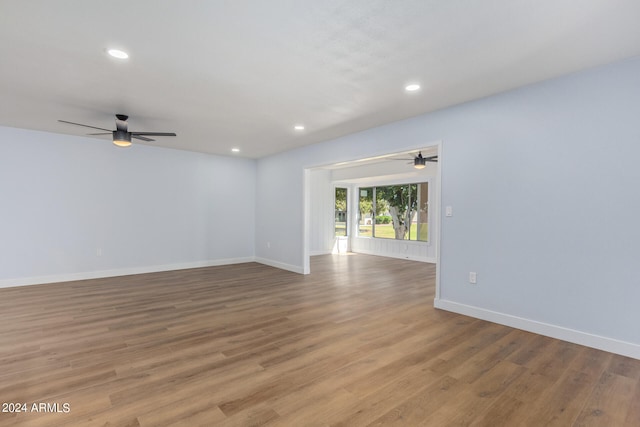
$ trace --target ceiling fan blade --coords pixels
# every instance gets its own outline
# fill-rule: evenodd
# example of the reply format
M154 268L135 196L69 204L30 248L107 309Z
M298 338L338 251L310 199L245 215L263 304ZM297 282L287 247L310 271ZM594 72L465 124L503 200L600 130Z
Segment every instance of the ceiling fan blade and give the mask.
M90 128L111 132L111 130L109 129L102 128L88 125L76 123L68 121L62 120L57 120L60 122L74 125L81 126L85 127Z
M131 138L132 138L149 142L155 141L154 139L148 138L141 136L133 134L131 134Z
M131 132L132 135L139 135L158 136L178 136L174 133L162 132Z
M92 133L86 135L112 135L113 132L106 132L102 133Z
M437 162L438 160L438 156L436 155L432 156L423 158L426 160L424 161Z

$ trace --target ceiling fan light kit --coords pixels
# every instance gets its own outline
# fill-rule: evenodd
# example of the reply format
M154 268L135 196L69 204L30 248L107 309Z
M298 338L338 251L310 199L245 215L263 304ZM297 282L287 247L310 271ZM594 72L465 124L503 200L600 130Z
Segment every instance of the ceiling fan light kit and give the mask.
M119 130L117 130L112 132L113 136L113 144L120 147L129 147L131 144L131 134L128 132L123 131Z
M419 157L415 157L414 162L414 168L417 169L424 169L426 166L426 160L424 157L420 156Z

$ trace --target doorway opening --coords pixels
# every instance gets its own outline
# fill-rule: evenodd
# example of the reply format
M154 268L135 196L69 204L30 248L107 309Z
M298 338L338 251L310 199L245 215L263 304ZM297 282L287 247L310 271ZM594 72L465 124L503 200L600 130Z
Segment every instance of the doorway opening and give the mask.
M425 262L436 263L438 254L440 167L439 161L440 143L408 151L398 152L306 169L305 201L307 240L305 244L308 256L334 253L341 254L350 252L370 254Z

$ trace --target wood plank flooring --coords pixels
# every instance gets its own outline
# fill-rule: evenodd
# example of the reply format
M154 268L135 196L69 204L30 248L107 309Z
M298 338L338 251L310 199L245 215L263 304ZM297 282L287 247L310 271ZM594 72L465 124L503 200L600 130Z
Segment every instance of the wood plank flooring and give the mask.
M313 256L311 276L303 276L254 263L64 283L0 289L0 403L27 403L27 412L0 412L0 426L455 426L640 426L640 361L433 309L435 267L429 264L362 255Z

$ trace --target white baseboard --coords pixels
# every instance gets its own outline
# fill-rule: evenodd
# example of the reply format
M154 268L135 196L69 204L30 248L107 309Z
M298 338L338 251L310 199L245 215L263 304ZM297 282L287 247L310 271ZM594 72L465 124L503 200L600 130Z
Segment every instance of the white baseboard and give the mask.
M42 276L28 277L0 280L0 288L63 282L101 278L140 274L158 272L206 267L252 262L255 262L255 257L243 257L239 258L231 258L192 262L149 266L138 267L74 273Z
M278 261L270 260L265 258L255 257L254 261L262 264L281 269L293 272L300 274L304 274L304 268L300 266L293 265L284 263Z
M401 255L397 255L390 253L382 253L365 249L356 249L358 250L353 249L352 252L356 253L360 253L368 255L381 256L390 258L401 259L431 263L436 263L436 259L428 257L418 257L409 255L407 256Z
M640 359L640 345L588 333L559 326L536 321L502 313L497 312L442 299L436 299L434 302L434 307L488 321L562 340L637 359Z
M311 251L309 252L309 256L313 256L326 255L330 254L333 252L330 250L317 250L315 251Z

